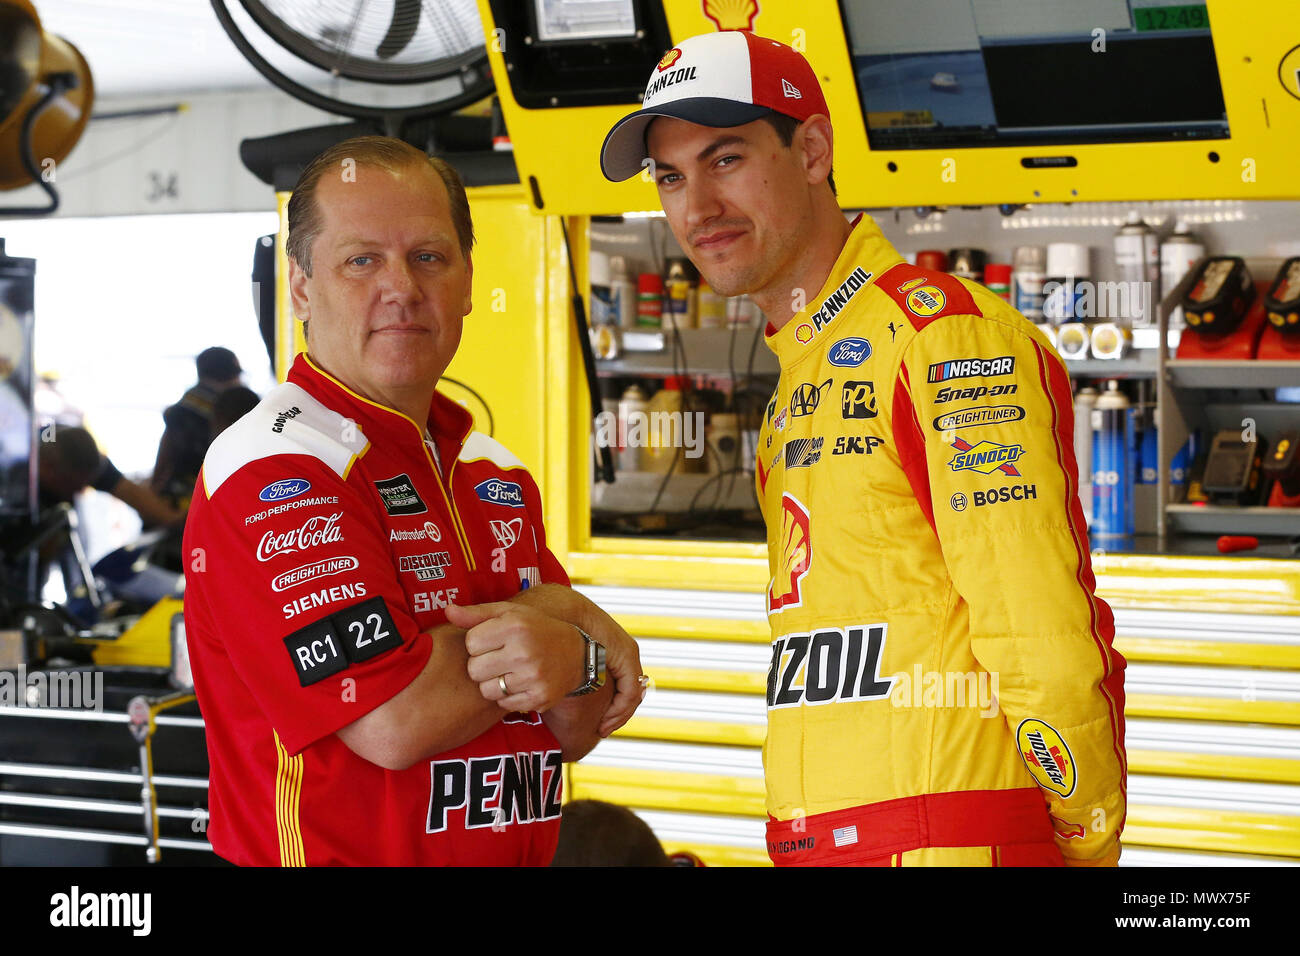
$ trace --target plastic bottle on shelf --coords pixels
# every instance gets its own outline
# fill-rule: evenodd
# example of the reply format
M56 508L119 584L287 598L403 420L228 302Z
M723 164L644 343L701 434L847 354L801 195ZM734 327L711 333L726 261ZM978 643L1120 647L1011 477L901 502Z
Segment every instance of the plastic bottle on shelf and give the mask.
M1043 285L1046 278L1046 262L1044 248L1035 246L1022 246L1016 248L1013 254L1013 269L1011 279L1011 304L1030 321L1037 324L1043 323Z
M728 324L727 308L728 302L726 298L716 293L702 278L698 290L698 324L700 329L713 328L726 328Z
M692 329L697 327L696 272L687 259L674 259L670 261L665 284L665 293L663 313L663 328L668 329Z
M646 470L646 450L642 442L649 436L644 421L647 405L645 392L636 384L632 384L623 393L618 402L618 447L616 464L619 470L634 472ZM633 435L634 441L629 441L628 437L634 420L640 420L636 431Z
M672 469L677 475L684 472L683 464L685 459L681 445L683 415L682 376L667 376L663 385L647 402L645 411L649 418L648 444L643 453L643 470L662 473Z
M1058 325L1085 321L1092 316L1079 315L1080 300L1083 296L1084 287L1080 284L1090 278L1090 251L1088 246L1076 243L1052 243L1047 246L1046 269L1047 275L1043 287L1044 298L1043 313L1048 322Z
M656 273L643 273L638 276L638 298L636 326L642 329L660 329L662 325L663 293L663 278Z
M591 285L590 306L590 327L593 352L597 359L613 359L619 355L619 335L617 329L617 320L611 309L610 270L610 259L607 254L597 251L592 251L590 260L589 275Z
M611 256L610 261L610 281L611 311L615 319L615 324L622 329L634 329L637 325L638 303L638 292L636 283L631 279L628 271L625 256Z

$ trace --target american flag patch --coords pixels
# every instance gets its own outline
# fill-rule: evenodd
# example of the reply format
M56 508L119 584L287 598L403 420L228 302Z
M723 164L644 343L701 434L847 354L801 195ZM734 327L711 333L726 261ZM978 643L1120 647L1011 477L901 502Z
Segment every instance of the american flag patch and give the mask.
M856 825L850 825L850 826L833 829L832 834L835 847L840 847L853 845L858 842L858 834Z
M525 590L533 586L540 584L540 571L538 567L523 567L518 569L521 585L519 590Z

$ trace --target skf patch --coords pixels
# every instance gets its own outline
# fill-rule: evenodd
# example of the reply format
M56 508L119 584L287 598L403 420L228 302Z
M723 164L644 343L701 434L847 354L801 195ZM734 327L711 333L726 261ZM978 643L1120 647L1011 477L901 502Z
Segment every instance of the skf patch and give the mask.
M1020 723L1017 729L1017 742L1026 766L1040 787L1068 798L1074 791L1077 781L1076 770L1072 755L1062 737L1048 724L1042 720L1027 718Z
M1011 477L1020 477L1020 473L1012 466L1025 452L1023 446L1019 444L1005 445L987 441L982 441L973 446L960 437L952 441L952 445L959 453L948 463L952 471L971 471L987 475L999 470Z

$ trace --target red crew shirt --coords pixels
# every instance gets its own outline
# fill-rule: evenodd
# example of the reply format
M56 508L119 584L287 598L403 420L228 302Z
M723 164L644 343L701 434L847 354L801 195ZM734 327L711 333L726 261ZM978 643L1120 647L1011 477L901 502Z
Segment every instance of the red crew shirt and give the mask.
M189 563L185 601L186 632L210 758L209 837L218 855L242 865L546 865L558 837L562 776L559 744L537 714L511 714L471 742L402 771L388 771L354 754L335 733L394 696L420 673L430 654L428 629L445 622L445 605L504 600L536 582L569 583L564 571L546 547L538 489L524 466L496 441L472 430L468 411L436 394L427 424L437 446L436 460L414 420L356 395L300 354L285 382L215 441L208 452L187 521L184 546Z

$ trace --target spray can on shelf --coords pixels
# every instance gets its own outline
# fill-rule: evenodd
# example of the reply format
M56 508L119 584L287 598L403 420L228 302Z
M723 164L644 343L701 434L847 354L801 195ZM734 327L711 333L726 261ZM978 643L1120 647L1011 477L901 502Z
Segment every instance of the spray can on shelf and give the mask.
M1011 303L1018 311L1032 322L1038 324L1043 322L1043 287L1046 277L1046 261L1043 247L1023 246L1015 249L1013 256L1013 269L1011 279Z
M1133 431L1130 402L1119 389L1117 381L1110 380L1106 389L1098 398L1092 412L1093 440L1093 505L1094 519L1091 531L1100 540L1132 537L1134 527L1133 504Z
M985 266L983 281L987 288L1005 301L1010 302L1011 294L1010 284L1012 268L1011 264L995 263L990 263Z
M610 256L610 282L611 312L619 328L626 329L634 329L637 324L638 293L636 284L629 275L625 257L621 256Z
M726 328L728 324L727 311L728 300L714 291L702 278L698 288L698 324L701 329L710 328Z
M1166 238L1160 249L1160 283L1164 294L1171 292L1187 273L1195 262L1205 256L1206 250L1202 241L1191 231L1185 223L1179 222L1176 226L1173 234ZM1185 324L1181 307L1175 307L1169 316L1168 329L1183 329Z
M1143 426L1139 454L1137 483L1142 484L1156 484L1158 479L1158 432L1155 417L1155 406L1149 406L1142 409Z
M1081 314L1080 301L1084 295L1084 284L1090 277L1090 255L1088 246L1076 243L1052 243L1047 246L1047 277L1043 286L1044 300L1043 311L1047 320L1055 325L1085 321L1092 317Z
M1098 397L1096 389L1084 386L1074 397L1075 419L1074 443L1078 478L1078 491L1081 505L1087 524L1091 526L1093 517L1092 448L1093 444L1092 425L1092 413Z
M697 328L697 305L696 272L689 260L675 259L670 262L665 284L665 296L663 314L663 328L676 330Z
M1127 294L1119 297L1119 301L1128 303L1128 315L1109 317L1110 321L1122 327L1145 328L1155 324L1154 303L1159 300L1160 256L1155 231L1134 211L1129 214L1127 221L1114 237L1114 258L1117 275Z
M638 276L637 328L646 329L658 329L662 327L663 285L663 278L656 273L643 273Z

